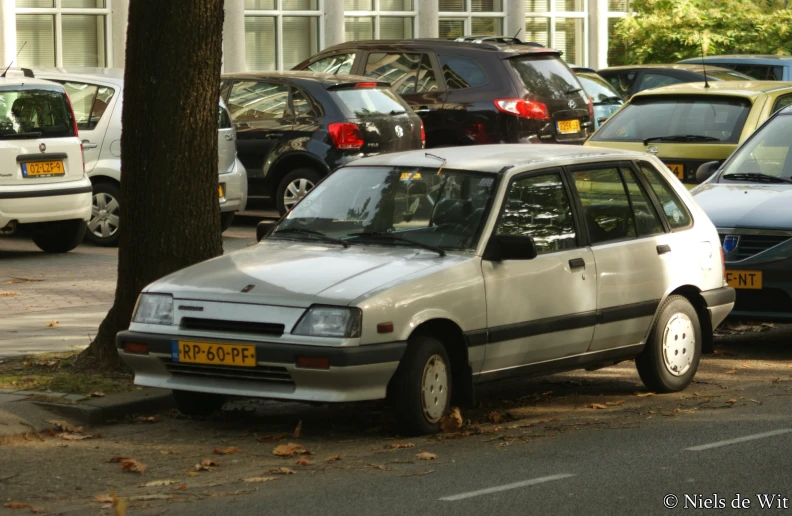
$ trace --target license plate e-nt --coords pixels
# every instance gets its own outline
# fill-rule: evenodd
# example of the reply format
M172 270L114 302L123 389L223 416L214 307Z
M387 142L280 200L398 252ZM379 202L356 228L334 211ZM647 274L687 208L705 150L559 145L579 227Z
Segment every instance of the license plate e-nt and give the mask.
M685 176L684 175L684 166L681 164L670 164L670 163L665 165L671 170L674 175L681 180L683 180Z
M172 341L172 360L175 362L244 367L256 367L256 353L254 345L245 345L223 344L189 341Z
M737 289L762 289L763 278L762 277L762 271L752 271L748 270L740 271L732 271L726 270L726 276L727 282L730 287Z
M65 171L62 160L55 161L50 161L28 162L21 164L22 172L23 177L44 177L65 175Z
M563 134L579 132L580 130L580 120L567 120L565 121L557 121L557 127L558 133Z

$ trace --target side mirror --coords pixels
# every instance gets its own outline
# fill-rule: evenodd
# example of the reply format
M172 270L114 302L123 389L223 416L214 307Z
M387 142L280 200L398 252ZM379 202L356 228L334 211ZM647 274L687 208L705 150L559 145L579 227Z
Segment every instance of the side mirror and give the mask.
M267 220L259 222L256 228L256 237L259 242L270 233L277 223L277 221Z
M493 235L490 239L484 252L483 259L490 261L519 260L527 260L534 259L537 255L536 247L532 238L527 236L513 235Z
M711 161L702 164L698 168L696 172L695 178L697 183L701 183L705 181L715 173L718 169L721 163L720 161Z

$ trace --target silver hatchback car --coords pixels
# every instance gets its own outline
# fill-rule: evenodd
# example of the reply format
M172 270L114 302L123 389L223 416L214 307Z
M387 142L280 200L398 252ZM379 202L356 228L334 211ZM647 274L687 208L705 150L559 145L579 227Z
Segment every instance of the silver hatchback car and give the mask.
M661 162L647 154L554 145L494 145L389 154L358 160L328 176L282 220L267 229L258 245L186 268L148 286L140 296L129 331L117 334L118 352L134 370L136 384L172 389L179 410L189 414L205 414L221 408L226 396L250 396L316 402L344 402L390 398L403 430L413 433L435 433L450 405L472 403L474 383L511 376L606 366L635 357L639 376L651 391L670 392L684 389L695 376L701 353L712 349L712 331L734 307L735 291L725 285L721 246L715 227Z

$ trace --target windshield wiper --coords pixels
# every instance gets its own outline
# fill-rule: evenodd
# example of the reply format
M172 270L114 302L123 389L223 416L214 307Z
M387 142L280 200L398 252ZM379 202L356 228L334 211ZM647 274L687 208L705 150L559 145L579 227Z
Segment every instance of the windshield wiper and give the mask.
M282 233L296 233L309 235L314 236L326 242L335 244L343 246L345 248L349 248L349 243L343 240L331 237L321 232L305 228L285 228L276 231L272 234L275 235Z
M43 132L27 132L25 133L14 133L2 135L1 134L0 139L29 139L38 138L42 136Z
M718 138L701 135L672 135L668 136L660 136L647 138L643 140L643 144L646 145L651 142L658 141L683 142L692 142L715 141L722 141Z
M723 179L732 180L753 180L759 182L782 183L792 183L792 179L759 173L733 173L731 174L727 174L722 176Z
M360 232L349 234L352 237L359 237L377 239L382 239L406 243L411 245L417 247L438 253L441 256L445 256L445 251L438 247L432 245L414 241L395 235L383 232Z

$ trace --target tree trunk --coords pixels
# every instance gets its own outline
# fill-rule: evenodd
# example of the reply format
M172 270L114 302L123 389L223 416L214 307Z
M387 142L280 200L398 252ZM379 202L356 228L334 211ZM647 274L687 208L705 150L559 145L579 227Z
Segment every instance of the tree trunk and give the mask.
M170 273L222 253L218 191L218 104L222 46L223 0L131 0L126 52L121 168L123 177L120 199L120 211L118 279L114 303L85 354L94 357L102 369L121 369L122 363L115 347L115 333L128 328L137 296L146 285Z

